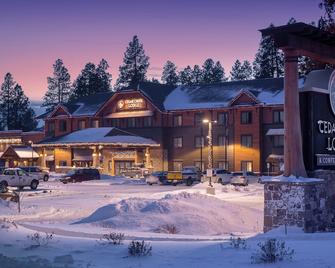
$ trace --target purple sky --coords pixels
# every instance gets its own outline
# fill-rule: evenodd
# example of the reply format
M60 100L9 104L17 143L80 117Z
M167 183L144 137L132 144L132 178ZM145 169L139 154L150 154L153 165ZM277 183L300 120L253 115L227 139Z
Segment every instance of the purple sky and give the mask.
M272 22L276 25L286 24L290 17L294 17L299 21L308 22L317 21L322 12L318 7L319 0L242 0L238 1L212 0L104 0L2 0L0 7L0 79L1 83L6 72L11 72L17 82L22 85L27 95L33 100L40 100L47 89L46 77L52 73L52 65L57 58L61 58L70 72L73 81L88 60L97 63L103 57L109 62L114 84L118 75L118 67L121 63L124 51L132 36L137 34L144 45L145 50L150 59L149 77L160 77L162 67L166 60L173 60L181 69L187 65L202 64L206 58L211 57L222 62L228 76L232 64L236 59L252 61L259 44L260 34L257 30L266 27Z

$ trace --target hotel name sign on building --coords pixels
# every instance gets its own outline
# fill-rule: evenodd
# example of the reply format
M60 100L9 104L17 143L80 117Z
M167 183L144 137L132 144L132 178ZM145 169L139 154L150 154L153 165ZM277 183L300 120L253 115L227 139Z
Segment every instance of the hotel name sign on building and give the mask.
M318 169L335 169L335 70L328 77L329 81L322 81L323 77L315 77L316 85L311 88L308 88L300 93L300 103L301 109L302 129L303 141L304 161L307 170L312 171ZM326 85L322 88L319 88L322 84Z
M144 109L146 106L145 100L142 98L132 98L130 99L121 99L117 102L117 106L118 110L122 111L137 110Z

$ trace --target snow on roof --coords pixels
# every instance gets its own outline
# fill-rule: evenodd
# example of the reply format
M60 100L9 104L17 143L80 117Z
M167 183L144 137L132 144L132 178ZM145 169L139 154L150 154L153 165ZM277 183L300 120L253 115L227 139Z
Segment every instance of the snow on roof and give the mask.
M39 154L30 147L24 147L22 146L18 147L12 146L12 148L18 156L18 157L23 159L24 158L39 158Z
M150 139L141 137L121 130L113 127L104 127L100 128L90 128L79 130L63 136L49 139L41 142L35 146L51 145L64 144L104 144L127 145L146 145L159 146L156 142Z
M266 134L268 136L277 136L284 135L284 130L283 128L280 128L276 129L269 129Z

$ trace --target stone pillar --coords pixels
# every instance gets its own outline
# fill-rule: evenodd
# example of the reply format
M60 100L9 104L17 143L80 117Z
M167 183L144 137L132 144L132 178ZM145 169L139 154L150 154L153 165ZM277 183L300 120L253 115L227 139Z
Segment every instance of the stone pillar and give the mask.
M98 146L95 146L93 150L92 159L93 157L93 167L98 168L100 163L100 159L99 161L100 157L99 150Z
M41 153L41 167L44 168L46 167L46 152L45 148L42 148Z
M145 152L145 167L149 169L153 167L151 167L151 162L150 151L149 147L146 147Z
M285 117L284 126L285 130L284 141L284 175L287 176L294 175L298 177L306 177L306 172L303 160L301 128L298 83L298 56L295 50L287 49L284 50L285 60L285 67L284 86L285 94L284 109Z

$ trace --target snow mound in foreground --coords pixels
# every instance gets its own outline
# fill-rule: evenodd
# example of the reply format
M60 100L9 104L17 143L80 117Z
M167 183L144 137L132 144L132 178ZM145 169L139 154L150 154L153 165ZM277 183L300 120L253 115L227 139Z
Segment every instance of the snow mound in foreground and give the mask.
M115 204L111 204L98 209L88 217L74 224L91 224L99 226L121 230L127 230L147 232L154 232L161 227L167 225L174 225L177 229L178 233L192 235L215 235L234 232L252 232L259 231L261 227L262 211L237 204L230 203L216 198L198 193L192 193L182 192L178 194L168 194L160 199L132 198L123 200Z

